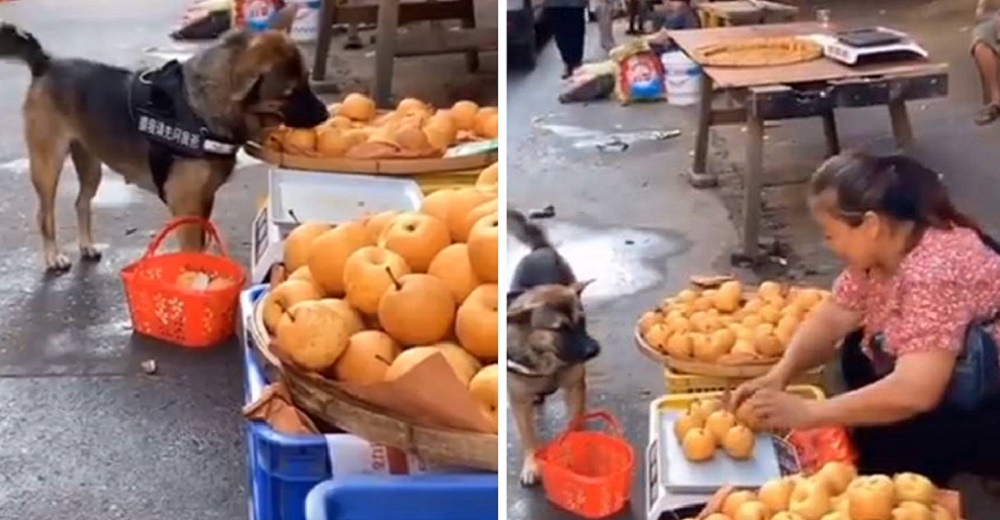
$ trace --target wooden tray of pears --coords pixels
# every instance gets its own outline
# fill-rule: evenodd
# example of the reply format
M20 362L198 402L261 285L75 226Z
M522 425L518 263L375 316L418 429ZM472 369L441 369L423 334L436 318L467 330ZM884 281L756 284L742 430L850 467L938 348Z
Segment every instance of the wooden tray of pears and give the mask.
M636 345L644 355L680 373L727 378L751 378L765 374L780 358L798 327L830 294L826 291L814 288L789 286L768 280L756 287L746 287L740 281L728 276L692 277L692 285L673 296L665 299L655 308L643 314L638 321L634 333Z

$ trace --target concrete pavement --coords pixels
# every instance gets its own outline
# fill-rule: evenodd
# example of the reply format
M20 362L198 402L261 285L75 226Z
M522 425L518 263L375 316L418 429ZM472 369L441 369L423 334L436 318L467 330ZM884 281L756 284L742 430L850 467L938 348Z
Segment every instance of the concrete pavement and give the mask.
M109 247L101 264L79 265L60 278L44 277L35 220L36 201L27 170L19 109L29 77L25 66L0 62L0 180L0 211L6 225L0 230L0 432L0 519L24 518L227 520L247 518L245 455L241 422L241 358L234 342L210 353L187 351L132 336L118 273L123 266L139 257L168 214L156 196L125 186L118 175L107 171L94 205L96 236ZM168 43L166 34L189 3L184 0L141 2L97 0L32 0L0 4L0 17L35 34L52 54L87 57L128 66L138 64L146 47ZM246 263L248 228L257 194L264 193L266 176L262 167L242 168L220 194L216 219L239 260ZM75 260L76 223L72 204L77 192L76 176L68 166L63 175L57 206L58 239ZM153 376L144 375L140 363L155 358L160 372Z

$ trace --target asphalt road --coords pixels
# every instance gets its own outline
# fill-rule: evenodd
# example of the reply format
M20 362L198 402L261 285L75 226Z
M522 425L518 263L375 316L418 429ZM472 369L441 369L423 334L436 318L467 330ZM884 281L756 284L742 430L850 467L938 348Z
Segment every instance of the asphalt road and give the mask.
M210 353L189 351L133 337L119 278L120 268L139 257L168 214L159 199L124 185L118 175L107 171L95 202L95 234L108 247L100 264L78 264L60 278L45 277L35 219L36 201L28 174L19 107L29 78L26 67L0 62L0 212L5 224L0 230L0 488L0 519L24 518L227 520L246 518L246 474L240 411L242 396L240 357L234 342ZM189 1L138 2L121 0L28 0L0 3L0 17L35 34L54 55L86 57L128 66L139 64L144 48L167 43L166 31L180 18ZM256 196L265 192L263 168L242 168L220 194L216 218L240 262L246 262L248 229ZM76 259L76 224L72 205L78 188L72 168L65 168L57 205L58 237L66 252ZM157 360L159 372L147 377L139 365L147 359Z

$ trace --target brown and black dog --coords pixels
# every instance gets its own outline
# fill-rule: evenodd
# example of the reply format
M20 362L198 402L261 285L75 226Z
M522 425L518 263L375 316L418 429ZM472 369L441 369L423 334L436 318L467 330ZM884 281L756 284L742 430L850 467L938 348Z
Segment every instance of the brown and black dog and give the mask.
M98 189L104 164L124 176L126 182L158 194L173 216L211 216L216 191L229 179L235 166L237 150L248 140L260 139L263 129L279 125L307 128L316 126L329 117L326 107L310 89L304 59L288 34L295 15L295 5L277 12L270 30L258 34L235 29L182 64L174 61L154 70L133 71L87 60L52 58L35 38L12 24L0 23L0 59L20 60L29 67L32 79L22 106L32 181L39 200L38 223L44 244L44 259L47 270L61 272L70 268L71 260L61 252L56 241L54 206L60 174L67 156L71 157L79 178L80 188L76 201L81 258L94 261L101 257L91 229L91 202ZM205 235L195 226L187 226L178 233L182 250L202 250Z
M537 484L539 476L535 455L539 445L535 427L534 405L560 389L564 391L568 415L571 421L585 413L586 398L585 363L600 354L600 344L587 333L585 313L579 296L591 281L579 282L568 264L549 241L544 231L516 210L508 209L508 230L520 241L529 246L531 252L517 264L508 294L507 337L507 363L509 400L524 450L520 481L525 486Z

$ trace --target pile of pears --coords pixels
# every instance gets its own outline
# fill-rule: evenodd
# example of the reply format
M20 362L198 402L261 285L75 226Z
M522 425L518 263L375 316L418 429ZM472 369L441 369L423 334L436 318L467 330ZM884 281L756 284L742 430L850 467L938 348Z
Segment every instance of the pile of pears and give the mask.
M728 410L721 399L698 399L691 402L688 408L679 415L674 423L674 432L686 458L692 462L704 462L712 460L720 448L731 458L737 460L747 460L753 458L755 445L755 432L759 425L747 403L743 403L735 412Z

